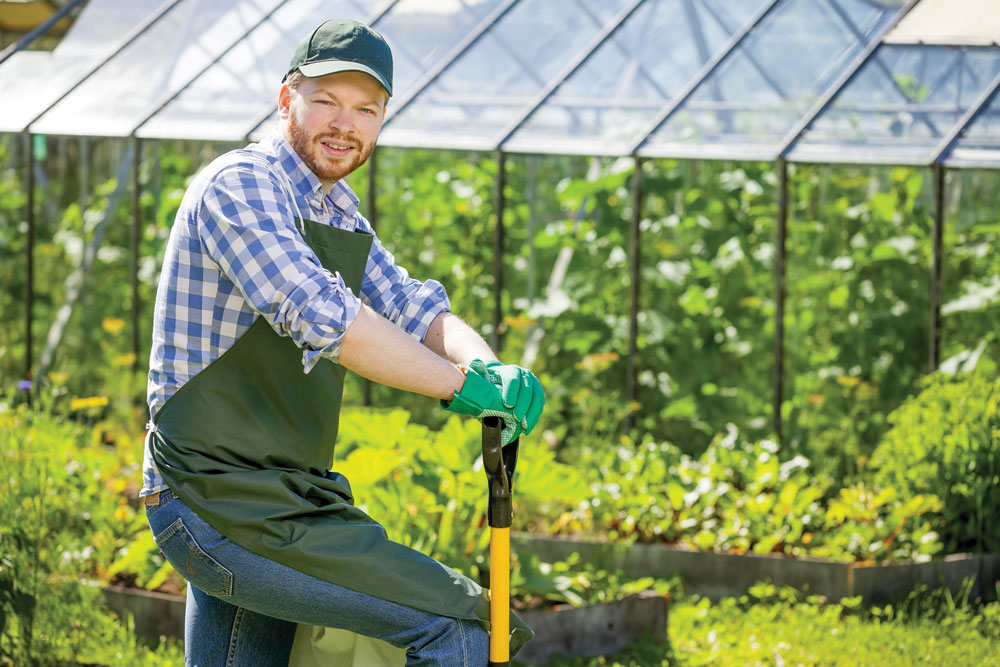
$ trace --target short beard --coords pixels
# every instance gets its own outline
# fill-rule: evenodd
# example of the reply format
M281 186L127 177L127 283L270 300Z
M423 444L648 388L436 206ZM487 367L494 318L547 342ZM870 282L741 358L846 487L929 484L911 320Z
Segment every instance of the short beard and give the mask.
M323 182L332 184L342 179L363 165L371 154L375 146L374 141L367 145L361 145L349 163L331 164L324 166L318 163L315 156L315 152L322 149L318 146L321 139L344 140L352 146L358 147L359 141L350 135L343 135L339 133L331 133L309 137L292 113L288 119L288 139L292 147L311 171Z

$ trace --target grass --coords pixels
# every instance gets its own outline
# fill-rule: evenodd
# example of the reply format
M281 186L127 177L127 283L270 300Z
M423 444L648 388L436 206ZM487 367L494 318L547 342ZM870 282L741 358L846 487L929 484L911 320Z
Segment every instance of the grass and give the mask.
M713 604L706 599L684 599L670 606L668 642L638 641L615 655L592 658L552 658L548 667L616 666L621 667L780 666L846 666L909 667L914 665L1000 667L1000 603L967 602L965 596L917 591L899 604L882 607L863 607L858 599L846 599L834 604L762 583L740 598L729 598Z

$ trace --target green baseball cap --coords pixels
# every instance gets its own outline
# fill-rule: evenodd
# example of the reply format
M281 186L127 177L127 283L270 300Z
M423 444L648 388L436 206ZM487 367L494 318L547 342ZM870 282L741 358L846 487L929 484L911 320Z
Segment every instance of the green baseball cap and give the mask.
M390 49L384 38L370 27L355 20L343 19L333 19L325 22L299 43L283 81L297 69L305 76L312 78L345 71L358 71L373 76L392 96L392 57Z

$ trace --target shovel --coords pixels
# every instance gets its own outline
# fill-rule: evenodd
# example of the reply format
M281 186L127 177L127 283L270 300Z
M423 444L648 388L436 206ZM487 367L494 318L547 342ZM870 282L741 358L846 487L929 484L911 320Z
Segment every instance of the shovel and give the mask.
M509 666L510 662L509 653L510 629L509 605L510 563L510 527L512 523L512 487L519 442L517 438L506 446L501 446L502 421L496 417L485 417L483 421L482 439L483 461L489 488L488 521L490 528L490 645L488 666L493 667Z

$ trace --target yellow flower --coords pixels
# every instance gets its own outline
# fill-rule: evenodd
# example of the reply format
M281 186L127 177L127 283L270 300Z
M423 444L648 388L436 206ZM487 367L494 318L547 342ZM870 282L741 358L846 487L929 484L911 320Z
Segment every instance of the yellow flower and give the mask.
M119 318L104 318L102 321L102 327L104 331L110 334L115 335L119 334L125 327L125 321Z
M70 403L70 410L73 411L81 410L91 408L99 408L108 405L109 399L103 396L82 397L74 397Z
M575 364L576 369L587 370L593 372L599 372L608 368L615 362L619 360L620 354L613 352L607 352L603 353L595 353L587 355L583 360Z
M136 359L136 355L132 353L118 355L113 361L113 367L123 367L130 366L134 363Z
M827 399L826 399L825 395L819 394L807 394L806 399L809 402L815 405L820 406L824 405Z
M51 372L47 375L51 381L56 384L62 384L66 382L69 377L69 373L65 372Z
M516 316L508 316L504 317L504 323L511 327L519 330L523 329L537 321L536 319L529 318L522 315Z
M119 521L123 521L129 518L129 512L127 508L123 507L120 507L115 510L114 517Z

